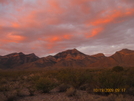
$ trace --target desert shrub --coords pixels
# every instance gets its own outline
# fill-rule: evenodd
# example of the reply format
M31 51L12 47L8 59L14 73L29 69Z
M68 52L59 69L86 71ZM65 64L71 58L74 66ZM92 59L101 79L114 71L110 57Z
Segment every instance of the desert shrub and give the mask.
M57 75L57 79L62 83L68 84L74 86L72 87L78 88L82 85L86 83L90 83L91 82L91 78L92 78L91 74L88 70L88 72L85 70L70 69L67 69L59 71L59 73Z
M62 84L57 87L57 88L59 92L63 92L67 91L68 88L70 88L70 86L66 84Z
M128 101L127 96L126 98L121 94L117 95L113 94L109 94L111 95L107 96L106 101ZM130 101L130 100L129 99L129 101Z
M129 84L129 87L134 87L134 71L130 71L132 72L127 72L130 73L126 76L126 80L128 86Z
M3 84L7 84L8 82L5 78L1 78L0 80L0 84L3 85Z
M35 89L33 86L31 86L27 87L27 88L29 92L29 95L32 96L34 95Z
M11 89L9 85L7 84L5 85L0 85L0 92L9 91Z
M75 96L76 94L76 89L72 87L71 87L67 89L66 94L68 97Z
M116 66L111 69L116 72L120 72L124 70L124 68L120 66Z
M42 78L38 78L40 79L36 81L36 86L37 90L41 90L43 93L47 93L51 90L57 86L57 83L54 83L56 82L51 79L47 77L40 77Z
M16 93L12 91L8 92L9 91L3 91L3 95L5 96L5 100L3 101L16 101L17 95L16 97ZM1 99L0 101L2 101Z
M22 88L17 88L16 91L16 95L19 97L23 97L24 95L22 92Z
M107 99L107 101L115 101L115 100L117 96L118 95L112 94L110 94Z
M117 88L124 87L125 83L125 81L122 74L114 72L108 71L104 71L106 72L102 72L98 75L98 79L97 82L99 82L99 87L102 88Z
M128 89L127 87L126 93L130 95L133 95L134 97L134 87L129 87Z
M126 92L124 92L130 95L134 95L134 69L132 67L130 70L125 73L125 78L124 79L126 82Z
M88 89L90 84L84 84L80 86L79 89L82 90L87 90Z
M33 76L28 78L27 81L32 82L39 80L40 76L36 75Z
M16 101L16 96L10 96L4 101Z

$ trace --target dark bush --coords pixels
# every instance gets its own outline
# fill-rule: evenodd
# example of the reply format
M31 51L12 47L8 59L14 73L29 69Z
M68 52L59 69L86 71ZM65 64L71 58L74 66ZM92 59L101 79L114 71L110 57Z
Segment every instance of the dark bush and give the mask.
M116 72L120 72L124 70L124 68L120 66L116 66L111 69Z
M76 89L72 87L71 87L67 89L66 94L68 97L75 96L76 94Z
M37 90L41 90L43 93L47 93L51 90L57 86L57 83L53 80L49 78L45 77L41 77L40 79L36 81L36 86Z
M108 72L101 72L98 76L98 81L96 81L100 83L98 83L100 88L120 88L124 87L125 83L125 81L123 75L115 72L106 71Z
M67 91L68 88L70 88L70 86L66 84L62 84L58 86L58 90L59 92L63 92Z
M88 83L90 83L92 79L91 80L92 77L90 72L85 70L80 70L74 69L76 70L72 69L69 69L71 70L68 69L64 70L59 71L58 75L57 73L57 79L62 83L68 84L74 87L74 88L78 88L82 85Z

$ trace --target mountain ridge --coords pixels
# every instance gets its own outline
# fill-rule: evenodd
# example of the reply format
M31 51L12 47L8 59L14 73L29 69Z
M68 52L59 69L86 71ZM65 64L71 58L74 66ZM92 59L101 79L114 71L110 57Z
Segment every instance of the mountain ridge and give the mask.
M17 53L12 53L7 55L1 56L0 57L0 68L3 69L12 69L17 68L15 69L32 68L48 68L52 67L53 68L66 67L70 67L75 68L80 67L85 68L83 67L101 68L107 68L115 66L117 66L134 67L134 61L133 63L134 57L134 51L132 50L127 49L123 49L114 53L114 54L108 57L107 57L102 53L100 53L92 55L88 55L83 53L76 49L69 49L71 50L66 50L58 53L55 55L51 55L44 57L40 58L33 53L29 54L25 54L21 52Z

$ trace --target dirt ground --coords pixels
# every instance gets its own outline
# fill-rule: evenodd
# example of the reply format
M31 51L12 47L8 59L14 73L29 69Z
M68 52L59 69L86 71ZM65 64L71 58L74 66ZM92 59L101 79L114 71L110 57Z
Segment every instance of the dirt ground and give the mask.
M58 93L60 92L55 92L45 93L47 94L43 93L38 93L32 96L27 95L19 96L11 96L7 98L3 93L0 93L0 101L134 101L134 96L124 95L117 95L111 94L107 96L98 95L94 94L90 94L85 91L76 91L76 94L72 96L68 97L70 96L67 96L66 92Z

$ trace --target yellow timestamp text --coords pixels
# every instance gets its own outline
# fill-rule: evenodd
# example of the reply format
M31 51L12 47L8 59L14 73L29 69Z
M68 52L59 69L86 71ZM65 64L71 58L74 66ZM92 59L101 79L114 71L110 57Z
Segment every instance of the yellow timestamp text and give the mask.
M115 93L116 92L117 93L126 92L126 88L96 88L92 90L94 91L92 92L106 92L113 93L111 92Z

